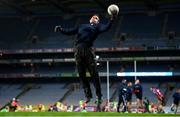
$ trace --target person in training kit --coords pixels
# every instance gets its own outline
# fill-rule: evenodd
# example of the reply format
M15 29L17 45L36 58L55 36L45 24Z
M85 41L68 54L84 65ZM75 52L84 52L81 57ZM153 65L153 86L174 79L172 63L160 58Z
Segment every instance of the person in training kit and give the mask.
M63 28L60 26L56 26L55 28L55 32L60 32L66 35L72 35L76 34L75 47L75 56L76 64L78 71L80 80L82 83L84 91L86 98L87 98L86 103L88 103L92 97L92 93L90 87L90 83L88 79L87 77L86 79L86 72L87 70L90 74L93 82L93 84L96 90L96 95L98 98L98 112L100 109L100 104L102 96L100 82L100 80L96 66L96 63L94 58L94 54L92 50L92 47L95 40L97 39L98 35L108 30L111 26L115 15L112 15L108 23L106 24L102 24L101 25L99 16L96 14L90 18L90 19L88 24L81 24L77 27L71 29L67 29Z
M136 101L137 99L136 103L137 101L137 106L138 108L142 108L143 106L142 98L143 96L143 91L141 90L143 90L141 85L139 79L136 79L135 82L133 89L136 96Z
M128 112L131 112L132 98L133 89L132 86L132 82L128 82L127 85L127 106Z
M123 107L122 112L126 112L127 110L127 81L124 79L123 79L118 88L118 94L119 100L118 98L117 112L120 112L119 108L120 109L121 102L122 104L123 102Z
M150 112L149 105L150 107L150 102L148 98L146 97L144 97L143 103L145 107L144 110L145 108L144 112L148 112L149 113Z
M157 104L157 108L158 112L165 112L163 111L164 99L164 95L160 90L159 88L155 87L151 87L150 89L156 96L158 100Z
M173 96L173 103L171 107L171 111L174 111L175 115L177 112L180 100L180 88L178 88L177 90L176 88L176 92L173 94L172 98Z

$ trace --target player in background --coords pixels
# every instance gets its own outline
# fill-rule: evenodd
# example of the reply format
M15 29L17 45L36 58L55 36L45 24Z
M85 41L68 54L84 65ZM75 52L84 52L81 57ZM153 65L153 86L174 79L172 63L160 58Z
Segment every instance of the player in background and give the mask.
M171 107L171 111L174 111L175 115L177 112L180 100L180 88L178 88L177 90L176 88L176 91L173 95L173 103Z
M127 110L127 81L124 79L123 79L118 88L118 99L117 112L120 112L120 107L121 103L123 103L123 107L122 112L126 112Z
M138 108L142 108L143 107L143 103L142 99L143 95L143 91L142 87L140 83L140 81L141 80L137 79L136 78L135 83L133 87L133 92L136 96L137 109Z
M161 90L156 87L151 87L150 89L156 96L158 100L157 107L157 111L160 112L164 112L162 108L164 104L164 94L160 91Z

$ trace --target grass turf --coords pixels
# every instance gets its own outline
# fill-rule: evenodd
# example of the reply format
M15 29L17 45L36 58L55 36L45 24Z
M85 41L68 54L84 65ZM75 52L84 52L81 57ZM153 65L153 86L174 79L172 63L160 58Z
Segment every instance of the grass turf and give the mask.
M105 117L110 116L118 116L122 117L127 116L137 116L135 117L142 116L149 116L164 117L168 116L169 117L180 117L180 114L157 114L141 113L143 114L139 113L125 113L109 112L83 112L85 113L81 112L11 112L5 113L7 112L2 112L1 114L0 112L0 116L105 116L103 117L107 116Z

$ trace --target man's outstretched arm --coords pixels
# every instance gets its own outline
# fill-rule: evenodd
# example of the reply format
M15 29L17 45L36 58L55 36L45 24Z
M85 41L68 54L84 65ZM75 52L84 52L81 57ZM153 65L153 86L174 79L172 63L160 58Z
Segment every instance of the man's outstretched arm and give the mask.
M101 33L107 31L109 28L110 30L110 26L111 27L114 20L114 16L113 18L112 16L107 24L101 24L99 28L99 32Z
M67 35L72 35L77 34L78 31L78 27L67 29L65 29L60 26L55 26L54 32L60 32Z

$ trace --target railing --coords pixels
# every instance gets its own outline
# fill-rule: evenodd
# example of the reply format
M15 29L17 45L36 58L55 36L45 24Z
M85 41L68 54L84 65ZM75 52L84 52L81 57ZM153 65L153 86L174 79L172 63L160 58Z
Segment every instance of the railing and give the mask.
M97 52L112 52L127 51L140 51L155 50L180 50L180 47L178 46L162 47L164 46L160 47L159 46L147 47L139 46L137 47L120 47L104 48L93 48L93 50L95 50ZM4 54L32 54L47 53L70 53L74 52L74 49L72 48L61 48L57 49L21 49L13 50L9 50L3 49L5 50L0 50L0 56L2 56Z

